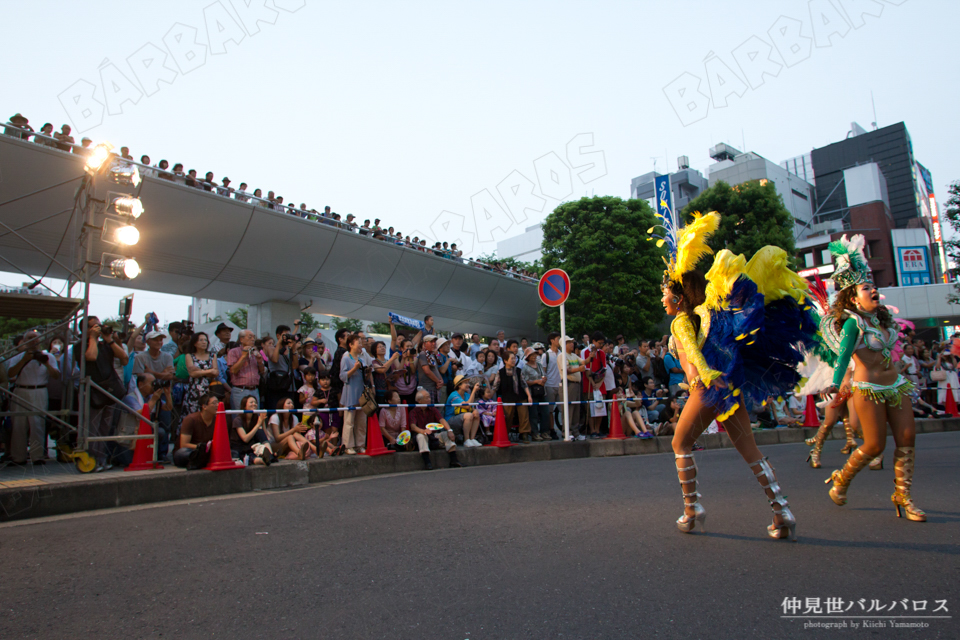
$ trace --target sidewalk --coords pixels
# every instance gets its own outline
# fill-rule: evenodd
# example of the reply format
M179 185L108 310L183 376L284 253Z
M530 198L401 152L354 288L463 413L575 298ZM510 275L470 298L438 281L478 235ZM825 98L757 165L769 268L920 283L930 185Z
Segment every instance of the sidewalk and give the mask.
M43 466L7 467L0 469L0 522L64 514L83 511L300 486L343 479L404 472L423 472L423 463L419 453L399 453L371 458L363 455L345 456L308 461L282 461L270 466L215 472L182 470L171 465L161 470L127 472L117 469L98 474L79 474L73 465L50 462ZM475 466L578 458L652 454L672 452L670 436L645 440L638 439L535 443L500 449L494 447L458 448L458 455L466 467ZM800 442L816 433L814 428L761 430L753 433L759 446ZM917 420L917 434L960 430L960 419ZM725 433L702 435L699 441L706 449L729 448L733 445ZM431 454L436 468L445 468L449 462L445 451L435 451ZM843 427L835 427L829 439L845 439Z

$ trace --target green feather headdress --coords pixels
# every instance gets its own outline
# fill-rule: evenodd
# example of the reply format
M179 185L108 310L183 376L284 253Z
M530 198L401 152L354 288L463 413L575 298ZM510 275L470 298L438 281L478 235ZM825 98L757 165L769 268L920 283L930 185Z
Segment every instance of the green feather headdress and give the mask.
M828 248L833 256L836 270L831 278L835 283L837 292L851 286L873 282L872 273L864 254L865 239L863 235L858 234L849 239L844 235L838 240L829 243Z

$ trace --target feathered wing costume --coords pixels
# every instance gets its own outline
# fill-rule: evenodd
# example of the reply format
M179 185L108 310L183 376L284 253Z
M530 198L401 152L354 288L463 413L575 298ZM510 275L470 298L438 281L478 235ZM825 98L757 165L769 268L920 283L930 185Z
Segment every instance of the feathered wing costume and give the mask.
M808 351L816 345L817 321L809 298L807 281L788 268L786 251L778 247L765 246L749 260L724 249L717 254L711 267L705 275L707 282L706 301L695 310L700 319L700 329L695 336L687 314L679 314L670 327L680 341L689 359L698 368L699 380L705 388L704 401L717 409L719 421L729 418L743 400L753 403L763 403L768 396L778 397L795 388L802 381L798 369ZM667 263L666 280L682 282L683 273L693 269L702 257L712 253L705 240L719 227L720 214L713 212L704 215L694 214L694 219L679 232L675 242L676 252ZM727 381L727 388L710 385L720 375Z

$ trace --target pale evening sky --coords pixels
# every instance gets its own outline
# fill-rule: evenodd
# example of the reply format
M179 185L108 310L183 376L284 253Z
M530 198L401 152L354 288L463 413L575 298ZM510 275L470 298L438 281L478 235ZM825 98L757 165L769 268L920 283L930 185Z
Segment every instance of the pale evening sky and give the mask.
M5 67L2 118L21 111L36 130L45 122L73 124L76 139L87 136L174 163L278 193L289 201L380 220L408 234L463 241L474 254L494 251L496 243L543 219L558 202L595 194L629 197L630 179L654 168L675 170L677 155L688 155L694 168L706 171L709 146L724 141L777 162L843 138L853 120L869 129L874 118L871 90L880 127L904 120L913 140L915 157L932 172L939 201L945 202L947 185L960 177L954 125L960 4L952 0L604 1L424 2L275 0L257 22L247 0L148 3L39 1L24 6L3 2L8 12L16 10L18 28L4 30ZM520 222L496 211L492 220L472 211L488 193L505 206L497 186L515 171L536 184L537 199ZM701 110L681 121L663 90L685 72L702 80L700 91L714 99L702 119L705 97L694 96ZM135 316L154 308L165 322L186 317L188 297L136 292ZM96 287L93 312L113 316L122 288ZM84 86L96 89L69 113L60 102L84 93ZM142 60L159 59L165 36L171 51L163 70ZM773 45L765 76L756 49ZM20 284L23 276L3 272L0 284Z

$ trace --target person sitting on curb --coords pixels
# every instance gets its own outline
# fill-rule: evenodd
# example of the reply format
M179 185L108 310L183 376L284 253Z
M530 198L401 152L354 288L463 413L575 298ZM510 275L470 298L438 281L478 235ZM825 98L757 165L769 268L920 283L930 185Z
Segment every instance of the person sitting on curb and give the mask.
M450 457L450 467L462 467L457 457L455 435L449 424L441 418L439 410L435 407L418 407L410 410L408 417L409 430L415 435L419 451L427 470L432 470L433 466L430 457L430 439L440 440ZM416 393L416 404L430 404L431 393L422 389ZM441 431L428 431L425 426L434 423L440 424L445 428Z
M475 447L482 446L480 442L475 439L480 425L480 413L472 406L480 389L480 382L474 383L471 393L470 380L461 374L454 379L454 392L446 400L444 411L444 418L454 431L459 431L463 438L463 442L466 447Z
M192 469L201 469L205 467L209 458L210 448L213 439L215 422L219 401L217 397L211 393L206 393L199 400L200 411L190 414L183 419L180 431L180 444L173 456L173 463L178 467Z

